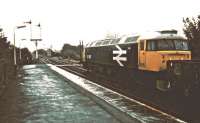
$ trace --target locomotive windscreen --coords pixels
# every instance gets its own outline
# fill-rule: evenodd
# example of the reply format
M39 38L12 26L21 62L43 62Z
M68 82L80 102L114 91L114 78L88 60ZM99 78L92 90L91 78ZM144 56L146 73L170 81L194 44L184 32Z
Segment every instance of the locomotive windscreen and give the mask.
M147 43L147 50L150 51L156 51L171 50L178 50L185 51L189 50L188 42L186 40L176 39L162 39L160 40L148 40Z

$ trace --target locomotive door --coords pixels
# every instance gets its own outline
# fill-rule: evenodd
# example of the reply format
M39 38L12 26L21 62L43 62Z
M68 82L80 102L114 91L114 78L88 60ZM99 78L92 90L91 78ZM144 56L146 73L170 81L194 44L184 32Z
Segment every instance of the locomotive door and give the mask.
M145 45L145 40L141 40L139 44L139 49L138 47L139 51L139 57L138 55L139 61L139 69L145 69L146 63L146 58Z

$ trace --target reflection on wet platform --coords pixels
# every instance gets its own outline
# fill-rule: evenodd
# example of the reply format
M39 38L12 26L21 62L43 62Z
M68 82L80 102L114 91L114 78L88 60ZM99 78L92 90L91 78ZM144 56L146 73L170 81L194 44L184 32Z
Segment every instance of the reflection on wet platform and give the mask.
M19 82L20 96L20 100L18 100L18 104L22 111L21 113L22 117L22 122L46 122L73 123L103 123L101 122L108 123L119 123L119 121L103 109L92 100L86 96L80 93L75 89L70 86L64 79L57 75L45 65L29 65L23 67L23 72L22 78Z

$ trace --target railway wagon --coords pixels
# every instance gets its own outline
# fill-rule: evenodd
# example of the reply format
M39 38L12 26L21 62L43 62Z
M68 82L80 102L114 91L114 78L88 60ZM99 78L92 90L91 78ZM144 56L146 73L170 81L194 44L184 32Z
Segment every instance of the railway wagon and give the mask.
M83 63L86 68L93 71L105 73L109 75L114 76L116 72L121 73L121 75L125 74L138 80L146 80L138 82L144 82L143 84L152 86L162 91L167 91L171 89L176 86L176 82L174 74L176 68L177 63L183 67L185 65L181 62L188 63L191 59L191 53L188 41L183 37L177 34L177 30L163 30L165 31L160 31L149 34L143 35L132 35L126 36L116 39L108 39L95 41L88 43L85 47L83 51Z

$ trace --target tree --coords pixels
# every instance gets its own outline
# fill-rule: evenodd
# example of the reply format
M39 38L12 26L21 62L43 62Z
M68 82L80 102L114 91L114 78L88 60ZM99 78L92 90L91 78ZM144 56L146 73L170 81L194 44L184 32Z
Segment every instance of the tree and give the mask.
M196 19L194 18L184 18L183 20L184 26L183 30L185 35L189 41L191 49L192 54L192 58L195 59L200 59L200 14Z
M28 48L22 48L21 51L22 56L21 63L22 65L29 64L32 62L32 55L30 51L29 52Z
M69 44L64 44L64 45L61 51L61 55L65 58L80 59L80 46L73 46Z
M10 42L7 41L7 37L4 36L4 33L2 28L0 28L0 59L4 59L10 61L8 60L9 58L9 50Z

